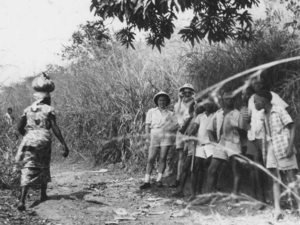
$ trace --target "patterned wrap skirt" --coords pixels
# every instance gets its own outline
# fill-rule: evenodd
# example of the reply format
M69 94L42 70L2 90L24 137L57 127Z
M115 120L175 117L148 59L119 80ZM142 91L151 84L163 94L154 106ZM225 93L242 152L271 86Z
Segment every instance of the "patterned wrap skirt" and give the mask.
M40 130L31 130L27 132L22 141L17 153L16 158L16 162L22 165L21 174L21 186L27 186L34 185L43 184L47 183L51 181L50 169L51 153L51 138L49 130L42 129Z

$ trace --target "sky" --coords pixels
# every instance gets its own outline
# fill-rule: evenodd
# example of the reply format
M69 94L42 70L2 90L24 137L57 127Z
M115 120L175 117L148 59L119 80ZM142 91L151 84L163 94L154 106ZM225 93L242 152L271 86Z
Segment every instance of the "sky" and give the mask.
M83 24L87 21L90 21L98 19L89 11L91 0L0 0L0 87L3 85L8 85L14 82L22 80L22 78L35 75L46 69L46 65L51 64L62 64L60 53L64 46L68 45L70 39L73 32L77 29L78 25ZM117 30L121 28L122 24L116 20L106 22L110 24L111 29ZM253 10L256 17L260 17L264 12L264 7ZM189 14L183 15L180 18L187 22L187 18L192 17L191 11Z

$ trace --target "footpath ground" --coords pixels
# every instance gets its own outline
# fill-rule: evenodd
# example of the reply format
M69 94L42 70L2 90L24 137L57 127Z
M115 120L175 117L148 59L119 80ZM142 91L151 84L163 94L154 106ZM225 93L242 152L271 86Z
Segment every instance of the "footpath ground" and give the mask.
M272 219L272 207L268 207L261 211L257 209L257 206L245 205L235 206L227 201L215 202L209 205L198 205L187 207L187 200L188 196L182 199L171 198L170 195L174 190L167 187L161 188L154 187L150 190L144 191L140 191L138 188L142 181L142 175L125 173L121 169L109 167L91 168L87 166L75 164L63 165L57 164L52 166L52 181L49 185L48 193L51 199L43 203L38 201L39 192L31 190L26 204L27 208L26 212L19 213L15 208L16 198L11 195L10 191L0 191L0 224L21 224L72 225L78 224L82 225L97 224L180 224L184 225L188 224L209 225L213 224L236 225L246 224L257 225L286 224L300 224L299 219L295 216L289 214L289 211L285 211L285 216L282 221L277 222Z

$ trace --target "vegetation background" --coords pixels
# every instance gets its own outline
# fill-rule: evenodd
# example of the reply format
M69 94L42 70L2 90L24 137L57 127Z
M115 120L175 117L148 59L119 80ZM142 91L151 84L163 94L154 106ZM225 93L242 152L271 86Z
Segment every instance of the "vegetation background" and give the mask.
M152 98L158 91L163 90L171 95L172 100L171 109L177 100L178 87L187 82L191 82L200 91L237 73L261 64L299 55L300 48L298 26L297 22L299 18L297 5L292 7L286 3L279 6L270 4L268 10L266 19L255 21L256 40L248 44L244 44L230 40L224 44L213 44L203 41L193 47L182 42L178 35L166 42L166 46L161 53L146 46L144 42L135 42L135 50L125 48L117 41L115 36L108 33L100 39L96 38L98 34L95 30L91 30L89 23L81 26L72 36L73 44L65 48L62 54L63 59L70 63L64 67L53 65L48 66L47 74L55 81L56 89L52 95L53 106L56 110L59 125L71 151L71 157L75 160L83 159L96 164L100 163L117 164L126 170L135 171L140 171L144 169L147 152L147 148L143 140L145 115L148 109L154 106ZM289 109L297 125L297 138L299 134L300 94L299 90L300 84L299 74L300 68L300 62L296 61L270 68L262 74L266 79L270 89L278 93L290 105ZM23 110L33 101L31 83L34 77L30 77L23 82L1 88L0 102L1 110L4 114L7 107L12 107L17 122ZM12 169L11 164L19 142L16 138L12 128L7 127L1 117L0 138L0 186L13 186L15 182L11 175ZM171 173L174 167L176 155L171 151L167 173ZM241 85L246 77L227 83L230 88L236 88ZM53 148L53 158L60 158L59 143L55 140ZM296 138L296 149L300 150L300 139Z

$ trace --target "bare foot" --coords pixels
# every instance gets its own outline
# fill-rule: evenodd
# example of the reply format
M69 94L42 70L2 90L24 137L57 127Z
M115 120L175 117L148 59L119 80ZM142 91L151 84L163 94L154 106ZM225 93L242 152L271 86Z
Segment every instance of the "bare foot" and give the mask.
M259 210L264 210L266 207L266 205L264 204L259 204L258 209Z
M46 195L42 195L40 199L41 203L42 202L49 200L49 197Z
M25 204L21 202L17 205L17 210L20 211L25 211L26 209Z
M196 199L196 195L191 195L188 200L188 202L190 202Z
M280 210L279 211L275 210L273 214L275 220L278 220L276 221L283 219L284 216Z
M238 197L236 194L232 194L231 197L231 203L233 204L237 204L239 202Z

